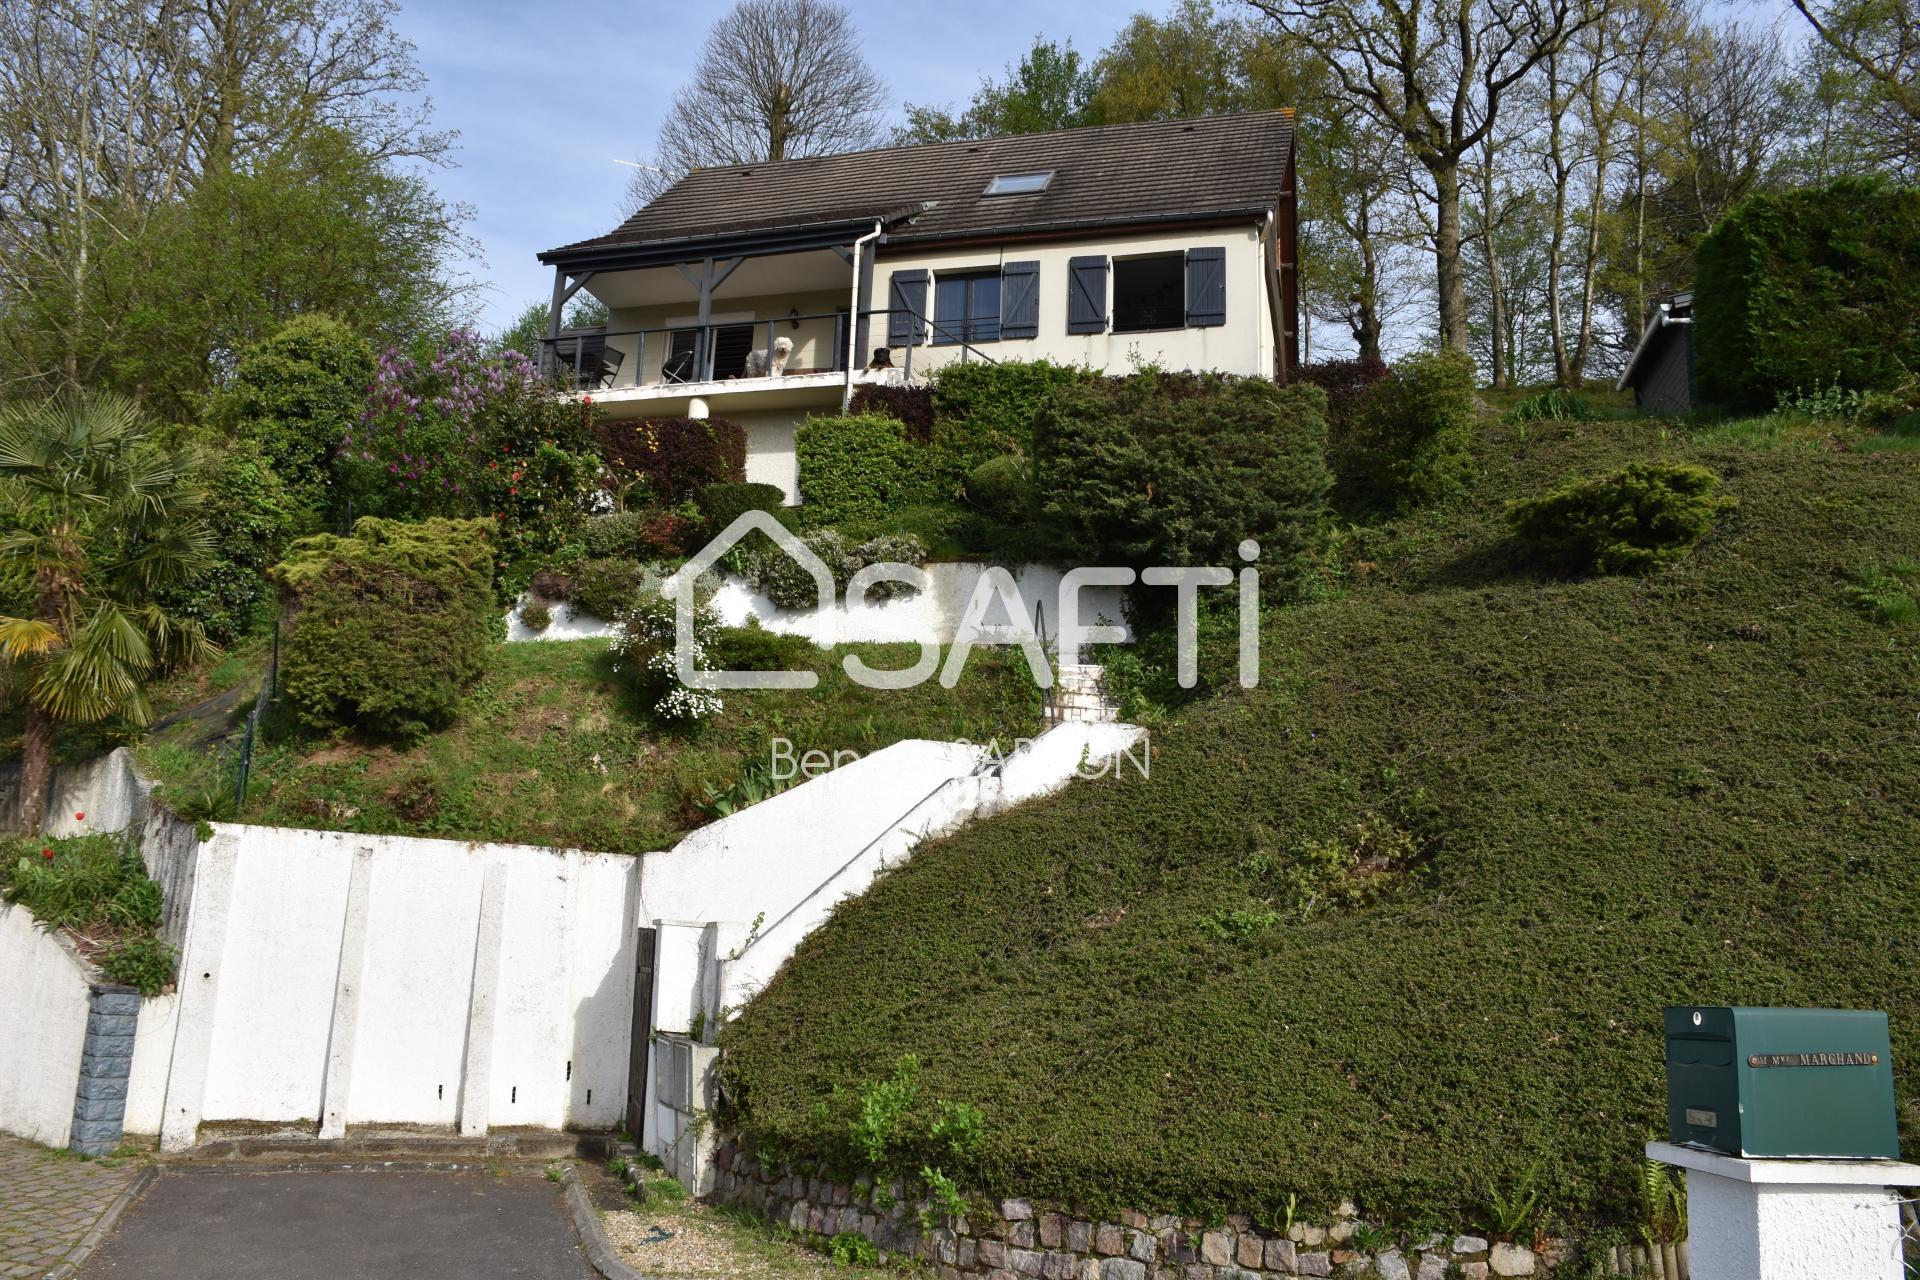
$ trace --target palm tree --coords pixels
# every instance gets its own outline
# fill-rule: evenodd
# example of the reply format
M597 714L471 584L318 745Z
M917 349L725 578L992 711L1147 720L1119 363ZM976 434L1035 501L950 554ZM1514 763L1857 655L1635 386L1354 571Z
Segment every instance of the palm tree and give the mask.
M29 603L30 617L0 616L0 662L25 701L21 813L28 831L38 831L44 815L56 722L93 722L116 714L139 726L152 720L145 680L169 664L208 656L214 651L197 622L173 618L154 601L159 590L184 581L212 561L212 539L197 517L205 495L193 479L201 460L190 451L162 451L136 406L117 395L69 393L43 403L0 411L0 575L9 598Z

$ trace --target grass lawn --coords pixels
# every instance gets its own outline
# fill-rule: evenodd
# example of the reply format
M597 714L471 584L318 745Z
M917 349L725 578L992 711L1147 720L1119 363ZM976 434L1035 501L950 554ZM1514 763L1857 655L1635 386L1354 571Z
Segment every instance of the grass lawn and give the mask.
M842 654L857 651L872 667L906 667L918 656L917 645L853 645L828 651L801 645L803 663L821 674L815 690L725 692L725 711L698 731L659 726L631 696L603 640L493 645L487 673L466 698L456 723L413 744L383 743L303 730L284 707L269 712L254 760L248 799L238 818L262 824L540 844L628 852L662 849L713 816L702 804L769 760L773 738L787 738L796 752L853 750L865 753L908 738L1010 742L1039 728L1040 701L1016 652L978 648L953 691L931 680L912 690L874 691L855 685L839 667ZM142 750L146 765L183 796L209 783L216 757L163 733Z
M1152 777L1087 782L926 847L804 941L789 967L721 1034L731 1124L785 1156L857 1167L846 1100L915 1053L923 1098L972 1102L985 1113L985 1140L958 1175L989 1192L1155 1212L1323 1215L1343 1197L1412 1231L1488 1224L1494 1201L1531 1182L1541 1198L1529 1228L1633 1231L1642 1142L1664 1129L1661 1009L1669 1003L1825 1005L1889 1010L1898 1060L1920 1062L1920 631L1900 567L1920 555L1920 456L1698 445L1664 423L1486 423L1477 446L1480 480L1460 501L1357 532L1339 593L1268 617L1260 688L1243 692L1228 680L1154 730ZM1504 503L1642 457L1697 461L1714 468L1738 503L1682 562L1649 578L1553 579L1530 570L1507 537ZM1330 846L1366 867L1375 851L1399 855L1371 893L1329 906L1296 888ZM1920 1076L1898 1081L1906 1144L1920 1142Z

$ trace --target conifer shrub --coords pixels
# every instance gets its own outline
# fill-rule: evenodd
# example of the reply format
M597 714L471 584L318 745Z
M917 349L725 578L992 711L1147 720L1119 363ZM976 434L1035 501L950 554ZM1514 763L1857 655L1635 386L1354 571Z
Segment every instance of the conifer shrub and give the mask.
M1510 502L1507 517L1519 540L1542 565L1570 573L1648 573L1679 559L1711 529L1718 513L1736 501L1718 493L1718 477L1701 465L1667 462L1635 462L1611 474L1568 482L1539 497Z
M1369 391L1352 436L1355 457L1384 498L1404 509L1443 499L1463 489L1473 476L1471 449L1475 408L1475 371L1471 358L1464 353L1449 350L1416 354L1397 362Z
M1735 207L1700 245L1694 299L1695 372L1700 399L1711 404L1765 411L1782 395L1833 384L1862 392L1895 387L1920 360L1920 190L1855 177L1825 187L1752 195Z
M1293 575L1321 529L1330 482L1323 454L1325 396L1317 388L1303 385L1280 387L1264 380L1152 372L1058 387L1036 423L1035 486L1042 499L1041 514L1059 529L1065 553L1088 565L1240 565L1237 549L1245 538L1258 541L1262 569Z
M482 672L494 606L492 590L493 521L434 519L410 523L364 516L347 537L323 534L296 541L273 573L282 593L285 627L283 647L284 691L303 721L319 727L347 727L382 737L413 738L451 721L464 691Z
M1026 518L1030 506L1031 490L1025 465L1021 458L1010 453L987 460L969 472L966 485L966 496L970 504L983 514L995 520L1013 522Z
M946 365L933 376L932 403L934 418L932 440L961 474L1001 454L1030 455L1033 450L1034 424L1044 404L1057 388L1085 382L1096 376L1086 368L1041 361L971 361Z

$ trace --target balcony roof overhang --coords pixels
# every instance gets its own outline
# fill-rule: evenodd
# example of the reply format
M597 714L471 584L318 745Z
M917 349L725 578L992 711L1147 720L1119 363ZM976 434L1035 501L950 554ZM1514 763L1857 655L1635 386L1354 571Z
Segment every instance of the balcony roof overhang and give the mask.
M690 263L710 259L758 257L846 246L874 229L875 224L890 225L924 210L924 204L865 215L807 224L714 233L617 245L589 245L549 250L538 255L539 262L571 272L620 270Z

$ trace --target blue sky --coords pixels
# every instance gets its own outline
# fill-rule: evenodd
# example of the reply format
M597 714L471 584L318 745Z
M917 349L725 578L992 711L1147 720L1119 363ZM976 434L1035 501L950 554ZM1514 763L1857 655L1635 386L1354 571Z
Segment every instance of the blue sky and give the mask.
M404 0L397 25L414 42L434 100L436 125L461 132L453 166L431 175L443 198L471 205L475 215L469 227L481 250L468 272L491 285L478 299L483 329L503 327L527 302L548 296L553 276L533 258L541 250L609 230L616 222L629 172L612 159L649 159L661 116L688 73L708 27L725 6L577 0L554 6L447 0ZM894 102L965 102L985 71L996 75L1026 50L1037 32L1096 53L1133 11L1165 12L1166 0L1131 4L1092 0L850 0L854 18L867 43L869 61L888 79Z
M461 133L453 166L431 174L443 198L472 206L470 230L480 249L465 270L486 286L477 299L479 325L488 330L504 327L528 302L548 297L552 276L533 256L543 249L605 232L616 224L628 174L614 159L649 159L661 117L688 74L709 26L726 8L725 4L582 0L551 6L484 0L404 0L397 26L414 43L434 101L436 126ZM1134 11L1165 13L1173 0L846 0L866 41L870 63L889 81L896 113L903 102L963 104L986 72L997 76L1042 34L1095 55ZM1718 17L1766 24L1784 22L1788 0L1718 0L1708 6Z

